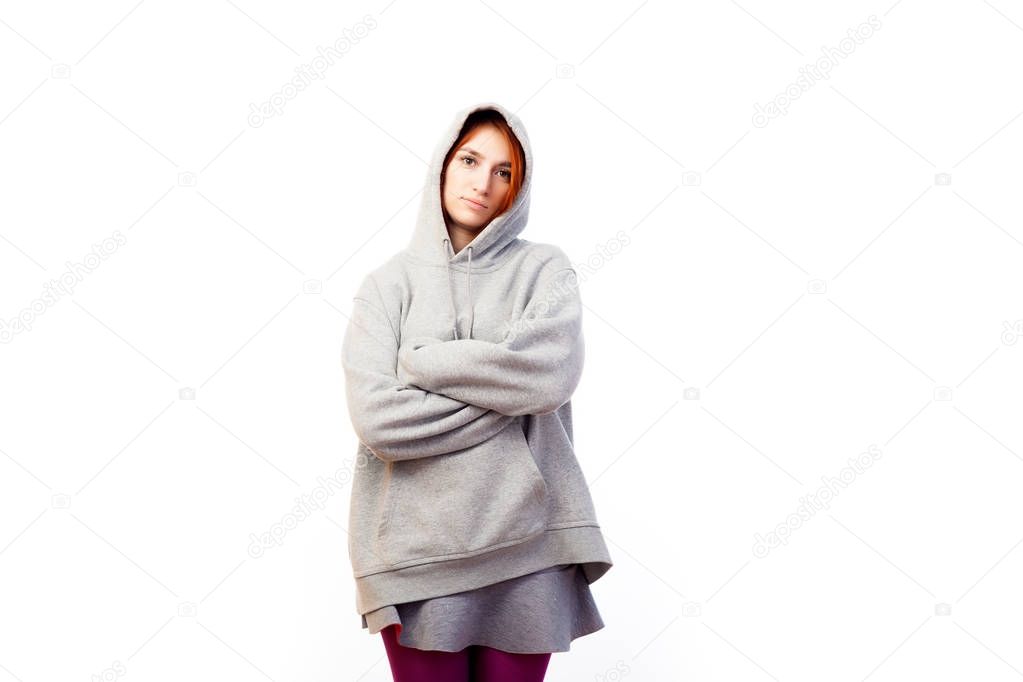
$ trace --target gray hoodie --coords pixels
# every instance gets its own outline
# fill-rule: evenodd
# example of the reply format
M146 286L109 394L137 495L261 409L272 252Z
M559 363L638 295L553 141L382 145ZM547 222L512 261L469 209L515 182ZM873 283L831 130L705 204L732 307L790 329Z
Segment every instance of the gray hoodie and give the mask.
M496 103L486 102L460 110L434 149L413 235L406 248L366 275L358 288L341 349L348 411L359 441L349 509L349 552L355 580L357 612L363 615L384 606L470 590L560 564L579 563L590 584L613 566L573 446L571 397L581 377L584 354L578 281L570 259L558 246L518 238L528 219L533 159L526 130L517 116ZM510 209L493 219L464 249L454 254L443 218L440 179L444 158L470 113L491 108L503 114L525 150L524 183Z

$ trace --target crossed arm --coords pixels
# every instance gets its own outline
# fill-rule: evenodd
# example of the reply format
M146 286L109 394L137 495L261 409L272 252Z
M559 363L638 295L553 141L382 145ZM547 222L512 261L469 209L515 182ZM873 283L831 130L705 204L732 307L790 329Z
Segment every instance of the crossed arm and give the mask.
M471 339L446 341L427 337L408 339L398 351L397 319L390 316L374 279L368 275L354 298L353 311L341 349L350 418L357 436L379 459L390 461L428 457L464 449L489 439L520 415L550 413L568 401L580 380L582 365L581 305L572 268L561 268L542 279L537 292L502 343L494 343Z
M545 414L553 412L569 400L580 381L584 357L584 346L581 325L581 302L574 270L565 266L542 278L535 294L504 340L498 343L469 339L443 341L427 337L410 338L399 352L399 362L410 385L512 416Z
M342 361L349 414L356 435L376 456L387 462L439 455L470 447L488 439L508 425L514 418L477 405L471 405L446 396L408 386L397 378L397 360L398 344L397 321L388 315L375 280L367 275L354 299L352 312L342 345Z

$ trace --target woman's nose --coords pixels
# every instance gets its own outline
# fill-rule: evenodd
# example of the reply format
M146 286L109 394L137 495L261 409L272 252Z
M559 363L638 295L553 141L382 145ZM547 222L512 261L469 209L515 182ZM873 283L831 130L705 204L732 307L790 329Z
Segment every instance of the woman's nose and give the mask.
M481 177L475 178L473 183L474 189L484 195L489 194L489 186L491 178L489 174L486 174Z

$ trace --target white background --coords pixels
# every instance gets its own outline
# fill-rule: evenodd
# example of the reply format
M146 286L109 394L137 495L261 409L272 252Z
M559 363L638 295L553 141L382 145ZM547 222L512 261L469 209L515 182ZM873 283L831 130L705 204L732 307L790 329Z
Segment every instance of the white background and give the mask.
M347 553L346 514L355 443L344 400L339 348L357 281L410 239L429 153L457 109L481 101L499 101L523 118L535 150L534 198L526 239L557 243L579 263L595 264L584 280L586 373L573 400L577 448L615 564L592 588L607 626L552 657L548 680L1018 680L1023 674L1023 546L1021 374L1023 367L1023 208L1021 204L1023 10L1008 0L951 2L717 3L450 2L437 9L410 0L351 2L0 3L0 606L0 680L390 680L382 642L360 628ZM269 100L325 47L355 30L357 39L322 75L255 127L249 108ZM832 50L830 76L795 89L785 114L755 124L753 116ZM802 519L793 514L861 454L874 451L869 466L836 485L827 505ZM95 249L103 254L48 305L43 292ZM753 545L789 521L788 541L757 557ZM326 505L294 524L296 499L321 493ZM291 526L257 558L250 537ZM629 242L610 257L600 255L622 233Z

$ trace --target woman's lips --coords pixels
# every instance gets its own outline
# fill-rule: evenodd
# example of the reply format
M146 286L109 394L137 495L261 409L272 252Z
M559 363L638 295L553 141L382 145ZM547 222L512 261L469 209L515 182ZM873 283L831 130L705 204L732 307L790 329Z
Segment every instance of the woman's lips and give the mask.
M463 197L462 199L466 204L468 206L473 210L478 211L482 211L486 210L486 207L476 202L469 199Z

